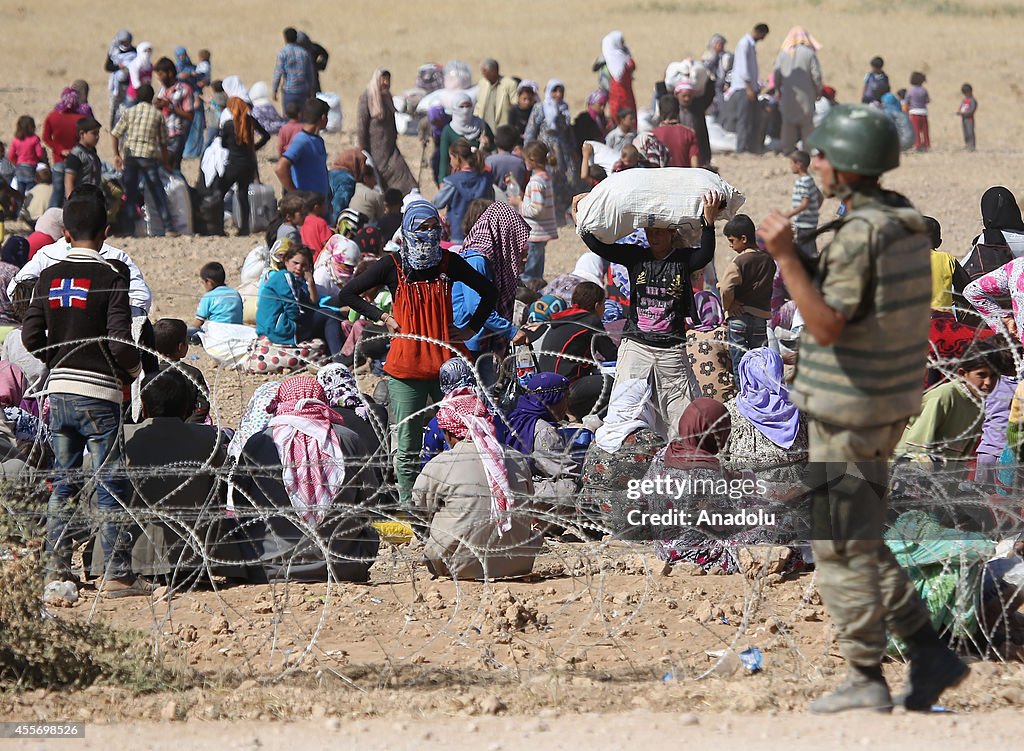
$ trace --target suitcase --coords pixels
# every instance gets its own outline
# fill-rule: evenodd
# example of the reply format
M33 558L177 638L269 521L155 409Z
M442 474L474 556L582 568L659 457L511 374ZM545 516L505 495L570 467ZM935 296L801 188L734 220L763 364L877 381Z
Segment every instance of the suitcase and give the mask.
M182 235L193 235L193 215L192 200L189 187L181 177L173 174L169 175L161 171L164 187L173 224L173 229ZM151 236L163 234L165 230L163 223L155 206L155 201L147 185L145 191L145 199L144 216L147 234Z
M256 233L265 231L277 213L277 201L273 187L260 183L252 183L249 187L250 217L250 232ZM232 218L237 228L241 226L241 213L236 189L232 204Z

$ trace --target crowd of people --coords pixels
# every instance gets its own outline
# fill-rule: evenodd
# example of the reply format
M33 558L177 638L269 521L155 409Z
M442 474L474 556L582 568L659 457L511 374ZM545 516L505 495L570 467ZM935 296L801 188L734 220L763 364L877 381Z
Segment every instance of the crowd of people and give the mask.
M30 117L20 118L11 148L12 178L33 231L6 238L0 251L4 472L40 493L39 479L53 479L44 521L49 578L77 582L98 570L102 597L149 596L156 575L178 586L210 574L242 580L368 580L382 539L420 536L432 575L489 580L530 573L546 538L583 541L607 534L648 543L662 560L733 574L751 546L783 546L788 574L814 568L851 672L844 685L811 707L820 712L893 707L881 669L888 631L907 644L912 663L906 708L925 711L968 671L946 642L980 636L980 621L935 629L964 599L960 588L942 598L929 572L904 573L905 559L883 542L890 458L896 457L894 493L910 502L971 487L985 493L1015 493L1024 414L1017 342L1024 329L1024 221L1013 193L995 186L980 199L983 229L962 261L941 251L941 225L878 183L907 149L881 58L872 61L860 105L839 105L824 83L815 38L799 26L788 32L768 82L759 77L756 48L770 32L760 23L729 54L723 36L714 36L703 59L671 64L642 112L632 83L637 64L620 31L605 36L586 110L573 119L560 79L539 86L503 76L497 60L484 60L474 96L458 85L423 117L423 135L437 144L434 197L428 200L401 153L390 72L376 68L358 102L357 145L327 162L328 100L316 97L329 55L303 33L286 28L270 86L213 78L209 50L193 66L184 47L153 62L152 46L120 31L109 50L113 170L96 155L100 129L81 81L64 90L42 139L53 150L51 197L36 215L37 164L47 159ZM795 179L788 207L756 221L738 212L716 226L727 205L713 190L702 195L689 242L672 227L647 226L611 243L581 229L582 252L572 271L547 279L545 251L595 186L615 171L711 168L711 125L733 131L737 151L784 150ZM153 293L133 259L107 241L150 200L166 235L179 232L165 173L202 154L202 172L193 219L211 233L222 233L225 196L235 194L239 234L263 233L234 288L222 263L210 260L198 271L203 293L193 320L149 319ZM227 336L243 343L242 368L265 376L236 425L224 424L201 371L185 363L191 345L213 346ZM272 220L258 226L257 153L277 135L281 192ZM678 513L767 509L787 520L776 526L678 523ZM914 73L903 98L917 150L929 148L924 74ZM935 523L998 543L1005 532L993 519L936 514ZM72 571L72 546L94 540L90 571ZM842 483L816 474L835 461L863 464ZM961 114L970 149L977 103L966 84ZM442 90L445 71L421 67L419 93ZM808 508L831 510L829 535L813 526ZM978 583L978 604L1013 609L1002 590L984 600ZM825 197L840 202L835 221L820 221ZM646 483L679 489L671 496L634 491ZM180 516L194 524L188 535L167 520ZM365 394L355 374L381 383ZM612 152L608 170L598 164L599 149ZM734 480L758 481L736 496ZM676 512L672 525L650 520ZM1004 637L1021 638L1019 622Z

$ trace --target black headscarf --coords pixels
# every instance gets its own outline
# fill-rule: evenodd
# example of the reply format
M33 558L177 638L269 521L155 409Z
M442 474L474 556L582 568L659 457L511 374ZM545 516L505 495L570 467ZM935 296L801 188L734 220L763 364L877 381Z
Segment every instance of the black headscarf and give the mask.
M12 235L3 245L0 249L0 258L3 262L11 264L21 268L27 263L30 248L27 239L18 235Z
M1006 243L1001 230L1011 230L1024 233L1024 219L1014 195L1010 190L1002 186L998 186L987 189L981 199L981 211L984 228L984 243L1002 245Z

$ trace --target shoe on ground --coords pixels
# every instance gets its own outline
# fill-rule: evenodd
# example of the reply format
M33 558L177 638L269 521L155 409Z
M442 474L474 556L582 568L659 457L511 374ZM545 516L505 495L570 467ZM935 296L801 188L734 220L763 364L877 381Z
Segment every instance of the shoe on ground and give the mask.
M945 690L960 685L969 675L970 669L954 652L944 645L911 651L911 661L906 692L899 697L898 701L909 711L928 712Z
M846 680L833 692L814 701L809 706L809 712L817 714L829 714L857 710L865 710L883 713L892 712L893 704L889 689L879 670L876 676L866 676L855 668L851 668Z
M153 586L140 577L135 577L134 579L122 578L104 580L98 592L100 597L111 599L135 596L150 596L154 590Z
M169 238L175 238L180 237L180 233L176 231L172 230L168 230L167 232L166 230L165 236Z

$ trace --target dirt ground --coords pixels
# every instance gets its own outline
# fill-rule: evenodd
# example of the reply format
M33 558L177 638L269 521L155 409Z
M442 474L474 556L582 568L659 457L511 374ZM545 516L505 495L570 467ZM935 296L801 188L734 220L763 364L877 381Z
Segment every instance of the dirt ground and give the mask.
M190 593L166 603L101 603L90 593L64 617L92 618L142 630L167 664L198 676L190 689L137 696L116 688L0 695L0 719L65 719L90 723L84 747L98 748L131 736L138 748L276 748L357 742L361 748L554 748L680 745L729 739L751 749L863 745L883 749L912 746L991 748L1017 729L1024 688L1021 663L976 662L971 680L942 700L956 717L857 716L823 720L801 715L807 701L840 681L842 667L809 575L770 586L734 577L666 576L643 554L550 543L532 581L483 585L431 580L408 547L383 550L369 585L244 586ZM730 50L754 22L766 21L773 30L758 52L763 71L769 69L788 27L802 23L822 42L821 62L841 101L856 101L868 58L881 53L895 87L904 86L911 70L925 71L932 98L932 153L906 155L902 167L884 179L944 225L944 249L960 255L980 228L978 201L985 188L1002 183L1019 192L1021 88L997 61L1017 59L1021 7L982 0L841 3L830 0L766 0L754 10L744 3L643 0L628 7L604 0L502 8L459 0L445 5L311 0L295 6L267 0L217 4L186 0L162 7L119 0L91 6L74 0L11 1L4 6L0 119L10 138L17 115L32 114L40 125L66 83L81 76L92 84L91 100L101 121L107 121L104 51L118 27L154 44L156 58L179 46L211 49L215 79L238 73L246 83L269 79L284 25L305 29L332 54L322 86L342 96L346 131L326 138L331 155L351 144L356 98L377 63L393 70L395 91L412 85L418 64L497 57L504 73L537 80L563 78L574 113L596 83L589 67L607 30L622 28L638 62L636 88L641 107L667 62L700 53L712 32L725 33ZM234 280L254 238L119 239L142 269L154 293L153 317L191 318L201 291L197 269L209 259L223 262ZM772 208L788 206L793 177L782 157L716 156L722 175L747 195L745 211L757 220ZM230 426L261 379L218 368L196 352L213 390L215 416ZM972 82L979 101L977 154L963 153L956 110L963 81ZM548 249L548 277L571 269L583 246L568 227ZM749 676L731 653L757 645L765 659L762 672ZM416 174L422 152L416 139L403 138L401 147ZM274 185L270 146L261 158L260 175ZM886 666L894 685L901 684L902 665ZM100 155L111 159L109 136L104 132ZM826 201L823 220L836 208Z

